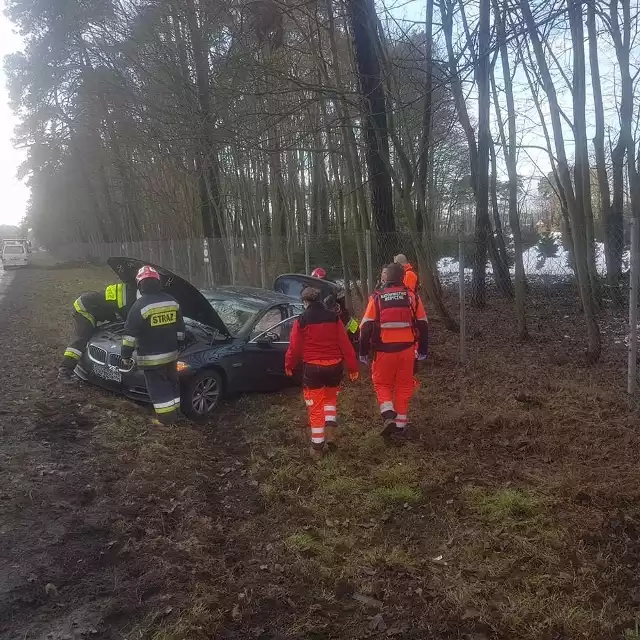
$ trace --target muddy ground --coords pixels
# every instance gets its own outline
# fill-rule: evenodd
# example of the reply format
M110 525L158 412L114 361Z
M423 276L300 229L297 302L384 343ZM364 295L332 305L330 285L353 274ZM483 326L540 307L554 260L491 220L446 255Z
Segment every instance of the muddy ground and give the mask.
M638 639L636 620L640 603L640 484L638 418L624 398L624 320L605 313L605 358L596 368L583 367L580 356L583 326L567 296L535 298L530 308L533 340L522 346L511 339L513 322L510 305L495 299L486 311L469 311L469 367L456 366L456 338L432 323L432 356L423 371L413 414L418 439L403 446L387 448L377 436L375 406L368 378L347 386L341 397L342 439L338 453L313 466L305 456L304 408L297 392L242 397L228 402L212 424L171 429L150 427L148 410L90 387L62 388L55 384L55 369L70 329L69 309L75 293L107 283L108 273L97 268L34 268L17 272L0 306L0 341L2 348L0 423L0 638L13 640L130 639L348 639L365 638L503 640Z

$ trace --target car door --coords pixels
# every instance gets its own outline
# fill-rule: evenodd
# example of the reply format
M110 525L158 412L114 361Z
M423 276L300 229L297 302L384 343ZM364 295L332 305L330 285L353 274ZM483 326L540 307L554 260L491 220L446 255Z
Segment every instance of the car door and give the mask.
M291 380L286 377L284 362L286 352L289 346L291 331L299 310L296 305L282 305L269 310L256 324L245 347L246 369L251 372L252 381L256 390L273 390L281 388L289 384Z

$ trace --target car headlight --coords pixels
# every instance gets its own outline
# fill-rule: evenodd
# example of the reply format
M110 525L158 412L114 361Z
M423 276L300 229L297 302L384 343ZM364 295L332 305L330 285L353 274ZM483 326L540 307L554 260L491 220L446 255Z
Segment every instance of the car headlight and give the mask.
M190 367L186 362L182 361L177 361L177 369L178 373L186 371L190 369Z

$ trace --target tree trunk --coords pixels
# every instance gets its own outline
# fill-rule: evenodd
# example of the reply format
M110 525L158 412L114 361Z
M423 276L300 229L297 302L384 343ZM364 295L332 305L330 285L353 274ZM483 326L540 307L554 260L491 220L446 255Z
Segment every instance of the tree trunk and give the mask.
M433 101L433 22L434 0L426 0L425 29L425 58L424 105L421 138L418 160L417 194L416 221L417 232L423 236L426 253L426 259L429 263L430 270L434 278L434 285L437 290L442 291L438 275L434 244L435 231L432 210L429 205L428 190L432 164L432 135Z
M595 110L595 135L593 140L599 188L600 209L604 235L604 245L607 274L607 279L612 299L618 305L622 303L620 284L622 272L623 232L622 217L614 216L611 206L610 188L606 165L605 146L605 123L599 63L595 4L587 2L587 24L589 43L589 50L590 66Z
M224 215L221 209L219 163L213 139L213 127L211 113L209 78L210 70L205 42L193 0L186 0L187 19L193 51L193 62L195 69L198 100L202 130L200 168L200 187L202 226L205 237L221 238Z
M473 39L467 31L467 43L475 64L479 96L479 108L478 141L476 145L475 132L469 116L458 68L458 60L453 48L453 6L450 0L439 0L442 23L442 28L445 38L450 76L450 86L458 118L468 143L472 186L476 202L475 235L472 288L472 303L481 308L486 304L486 264L488 255L493 257L492 263L495 263L494 273L499 289L508 296L511 292L511 287L508 266L499 260L489 216L489 113L490 109L489 90L489 57L490 22L486 7L481 4L481 19L479 27L479 53L475 53ZM464 6L460 3L461 12ZM484 155L481 161L480 152Z
M569 216L571 222L575 253L576 271L581 300L587 326L587 360L593 363L599 359L601 351L601 340L592 293L588 265L588 253L584 211L578 206L573 187L565 149L560 109L556 92L535 21L530 8L528 0L520 0L520 5L538 65L549 104L549 112L553 130L557 159L558 176L566 197ZM577 42L573 42L574 48Z
M503 264L508 265L509 262L500 213L497 192L497 160L494 139L490 139L490 160L491 164L490 185L491 206L492 210L495 232L495 237L497 249L500 259Z
M523 261L523 247L518 208L518 191L517 158L516 152L517 146L516 119L512 80L508 56L505 24L498 2L494 0L494 11L498 43L501 59L507 106L508 141L506 137L494 77L493 82L495 110L509 182L509 224L514 241L515 295L515 300L518 334L519 339L524 340L528 338L525 303L526 276Z
M341 131L347 172L349 180L350 196L354 215L353 220L358 258L361 295L365 301L369 296L366 274L366 258L363 243L364 231L370 229L369 218L362 177L362 171L348 105L344 95L345 89L340 67L340 58L338 52L335 23L333 11L333 0L326 0L326 6L329 23L328 31L336 89L336 95L334 103L341 120Z
M577 209L583 211L584 229L587 258L587 267L592 296L594 303L599 300L599 285L595 262L595 246L593 213L591 199L590 171L586 119L586 74L582 6L582 0L569 0L569 20L572 31L573 53L573 106L575 149L575 166L574 175L576 202Z
M396 229L393 208L393 200L391 178L389 172L389 148L387 122L387 106L378 53L377 17L373 0L348 0L347 7L350 19L363 106L364 130L367 150L366 154L370 184L373 220L377 233L394 233Z
M474 266L472 284L472 302L479 307L483 307L486 303L485 267L487 259L487 244L489 229L489 151L490 129L489 55L490 37L490 0L479 0L478 48L479 52L476 74L478 93L478 143L476 205L476 216Z
M611 31L616 51L621 80L621 93L619 110L620 116L620 138L616 152L616 163L619 164L626 151L627 161L627 173L632 212L633 218L640 219L640 178L635 150L635 143L632 131L634 90L630 67L631 33L632 18L631 20L630 0L621 0L622 11L623 15L621 29L618 11L618 0L611 0L610 9L610 15ZM614 184L614 200L617 205L615 189Z

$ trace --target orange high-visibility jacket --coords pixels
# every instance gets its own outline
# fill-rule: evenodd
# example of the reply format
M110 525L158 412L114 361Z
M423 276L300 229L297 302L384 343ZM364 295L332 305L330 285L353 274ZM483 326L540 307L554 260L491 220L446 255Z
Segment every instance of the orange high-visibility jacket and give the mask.
M360 355L368 355L373 347L376 351L396 352L416 346L420 354L426 354L428 350L428 322L426 310L419 297L402 284L387 283L383 288L371 296L361 324L360 343Z
M417 294L418 282L418 276L415 270L412 265L408 263L409 264L403 265L404 273L404 285L412 292Z

